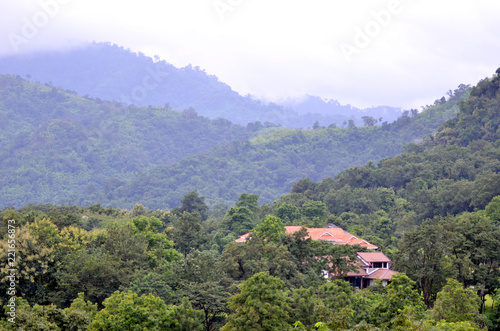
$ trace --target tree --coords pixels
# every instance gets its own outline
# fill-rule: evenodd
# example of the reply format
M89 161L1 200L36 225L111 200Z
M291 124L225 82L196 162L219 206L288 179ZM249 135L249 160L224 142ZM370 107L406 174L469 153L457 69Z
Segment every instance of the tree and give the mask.
M309 264L311 269L317 274L322 274L322 272L326 270L329 274L333 274L336 277L341 277L345 275L350 271L358 270L356 252L360 248L359 246L343 245L333 245L329 242L321 241L310 241L309 244L313 248L312 256L307 260L307 264Z
M253 233L261 238L267 240L268 242L279 243L281 236L285 234L285 229L284 224L281 219L275 216L268 215L263 222L259 224L254 228Z
M169 309L163 300L152 295L153 294L139 296L133 292L120 292L116 291L110 297L105 300L103 304L105 308L98 312L92 322L90 330L99 331L99 330L114 331L129 330L133 331L152 330L166 330L176 324L173 315L172 309Z
M324 226L326 222L326 217L327 209L325 203L318 201L312 201L307 203L302 206L302 215L307 218L314 223L313 226L318 227Z
M49 295L51 291L55 289L57 285L54 276L57 269L57 265L67 251L61 247L62 238L56 226L51 222L44 218L17 228L15 234L16 268L20 271L17 275L19 295L29 300L30 304L44 304L50 301ZM8 236L0 242L0 257L3 261L7 261L8 252L11 247L8 242ZM9 266L5 264L0 270L1 279L4 284L8 283L7 275ZM2 297L6 291L2 291Z
M277 216L287 224L293 224L294 220L300 219L300 210L295 206L291 204L287 203L282 203L284 204L281 204L277 211Z
M65 319L65 330L72 331L83 331L88 329L93 319L97 312L97 304L93 304L89 301L85 301L83 293L79 293L77 298L74 299L70 307L64 309L63 312Z
M209 208L204 201L204 197L199 197L197 190L194 190L183 197L181 207L177 207L172 210L173 213L180 216L183 212L194 213L198 213L202 222L208 218L208 212Z
M182 215L175 220L173 225L172 236L176 245L176 249L185 256L188 254L191 249L196 249L201 246L204 241L204 237L201 231L201 221L199 213L189 213L185 211Z
M437 217L435 220L426 220L420 226L405 233L399 243L399 248L402 254L396 258L396 263L398 270L404 271L416 281L417 285L423 296L425 304L430 308L437 293L441 288L444 283L447 273L452 272L446 269L445 259L446 251L446 239L444 230Z
M174 249L175 243L167 238L167 233L158 231L162 226L163 223L157 218L153 216L149 218L144 216L133 218L132 220L134 235L140 238L143 238L147 244L147 258L149 266L154 267L158 265L163 261L167 261L169 262L181 259L182 255Z
M248 279L257 273L263 272L267 272L272 276L281 278L290 287L299 287L304 285L304 276L300 271L297 261L284 245L278 246L272 242L265 244L257 237L243 243L232 243L226 246L223 252L220 264L220 269L224 271L228 277L236 281L240 281Z
M218 324L222 322L227 314L227 299L229 295L227 287L227 279L221 273L220 267L218 269L219 259L219 254L214 251L202 251L192 250L178 265L175 270L179 283L179 291L183 296L187 296L194 307L204 312L203 323L207 331L215 330Z
M500 196L495 196L491 201L485 208L485 212L488 217L490 217L491 221L495 224L499 224L500 222Z
M129 223L121 225L114 224L107 230L106 239L102 246L104 250L114 257L118 259L123 267L132 270L147 266L147 248L148 244L143 236L139 236L135 234L133 224Z
M318 320L318 315L316 309L318 299L315 294L316 288L313 287L305 288L302 287L297 289L293 289L292 293L291 312L291 321L296 322L294 325L300 323L304 330L308 330L312 329Z
M146 273L146 270L138 270L132 277L133 281L127 286L120 286L119 291L131 291L140 295L146 295L150 293L157 297L161 298L163 300L167 303L172 303L173 291L171 287L167 281L165 275L156 270Z
M474 286L480 295L481 301L481 311L483 309L486 294L498 286L498 278L499 272L497 266L500 260L500 232L492 223L490 219L478 213L465 213L457 217L449 216L441 219L446 233L448 250L451 261L455 270L455 278L462 283L464 287Z
M229 308L232 313L228 317L228 322L221 330L226 331L235 330L239 331L252 330L286 330L292 327L289 323L290 315L290 300L284 290L285 285L283 281L276 277L272 277L266 272L262 272L256 274L241 285L241 292L233 296L229 300Z
M181 305L173 307L172 312L172 317L174 322L170 325L169 330L178 331L183 331L187 330L192 331L203 331L203 311L193 309L192 305L187 297L182 298Z
M146 214L146 208L141 204L136 204L133 209L132 211L132 215L134 216L138 216Z
M311 262L317 262L316 249L316 244L307 236L309 236L308 232L306 228L302 227L300 230L294 233L283 238L282 245L286 247L290 253L297 261L297 266L300 272L305 273L315 265Z
M364 126L374 126L377 122L378 121L374 118L370 116L362 116L361 119L363 120Z
M441 291L437 294L437 298L432 311L432 318L437 321L445 320L447 322L451 322L474 321L475 317L479 314L479 310L480 302L479 298L473 289L468 288L464 289L461 283L448 277L446 284Z
M347 282L342 280L333 280L335 281L321 285L316 291L316 296L317 298L315 311L318 313L318 320L322 322L332 330L337 330L348 329L353 319L354 311L352 306L353 304L353 293L351 285Z
M379 301L374 310L375 315L378 320L377 324L389 326L393 323L393 319L405 309L414 309L413 314L417 316L417 319L423 319L425 310L424 302L423 299L414 288L415 283L403 273L399 273L391 278L391 282L386 287L387 292L386 296Z
M66 306L81 292L85 293L88 299L101 305L105 299L122 286L127 286L134 271L127 268L123 268L121 263L113 256L103 251L100 247L95 248L90 248L79 250L65 257L60 269L56 274L56 278L60 287L55 295L59 303Z
M225 229L230 231L234 233L239 236L248 232L254 227L254 215L251 210L247 207L243 206L234 206L227 211L222 223Z
M63 312L54 305L53 304L41 306L36 303L32 308L27 301L19 297L15 297L16 306L15 323L0 321L0 329L5 330L19 330L42 331L50 330L56 331L65 330L65 320ZM6 312L10 308L5 305L4 304Z
M432 330L441 331L477 331L486 330L483 328L481 328L476 324L472 322L468 321L456 322L451 322L441 321L436 324L436 325L432 327Z
M259 209L259 205L258 201L259 199L259 195L255 194L242 193L238 198L238 202L236 204L237 207L245 207L249 209L253 214L256 214Z

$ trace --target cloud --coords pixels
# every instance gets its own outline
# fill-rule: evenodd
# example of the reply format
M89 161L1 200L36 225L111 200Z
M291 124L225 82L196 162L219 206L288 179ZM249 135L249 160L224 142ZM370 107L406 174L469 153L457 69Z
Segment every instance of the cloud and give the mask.
M444 0L439 2L427 0L360 0L356 1L306 0L239 0L143 1L51 0L29 1L5 0L0 6L0 30L5 32L0 41L0 54L12 54L16 50L9 38L13 33L23 37L23 26L32 22L35 15L46 12L50 17L46 24L39 24L38 31L16 48L20 52L48 49L74 47L81 41L101 41L115 43L149 55L157 55L176 66L197 65L220 78L242 94L250 94L276 100L305 94L318 95L358 106L387 105L418 108L425 99L430 103L461 83L474 84L480 79L492 74L499 67L500 41L497 32L500 3L492 0L474 2ZM342 42L358 47L348 62L340 46ZM43 8L59 3L57 13L51 15ZM365 46L359 31L368 36ZM226 4L222 13L214 5Z

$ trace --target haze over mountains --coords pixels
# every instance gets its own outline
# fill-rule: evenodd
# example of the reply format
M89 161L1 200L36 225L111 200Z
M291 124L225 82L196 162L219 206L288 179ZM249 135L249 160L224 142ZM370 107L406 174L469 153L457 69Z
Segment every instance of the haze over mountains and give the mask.
M306 96L299 100L286 100L282 105L258 100L251 96L241 96L213 75L208 74L197 66L189 66L182 68L177 68L158 58L153 59L141 54L137 54L118 46L104 43L84 44L70 51L60 52L54 51L11 56L0 58L0 73L17 75L43 84L48 83L75 91L80 95L85 95L111 101L118 101L126 105L133 104L140 106L167 106L180 111L191 108L201 115L213 119L221 117L242 125L257 121L268 122L292 128L311 128L316 120L319 125L327 126L334 123L338 126L345 126L349 120L354 120L358 125L363 123L361 117L370 116L378 120L393 122L403 113L400 108L382 106L360 109L350 105L342 105L334 100L325 100L316 96Z

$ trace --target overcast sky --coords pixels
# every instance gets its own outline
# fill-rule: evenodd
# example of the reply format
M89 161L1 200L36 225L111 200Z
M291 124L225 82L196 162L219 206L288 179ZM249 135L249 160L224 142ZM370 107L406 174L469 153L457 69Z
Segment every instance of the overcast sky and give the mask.
M478 80L492 75L500 65L500 1L428 0L155 0L132 1L125 0L0 0L0 54L22 53L41 49L64 48L82 41L111 42L151 56L158 55L161 59L180 67L190 63L215 75L241 94L250 94L273 101L308 94L334 99L360 107L386 105L407 108L416 108L432 102L460 84L476 84Z

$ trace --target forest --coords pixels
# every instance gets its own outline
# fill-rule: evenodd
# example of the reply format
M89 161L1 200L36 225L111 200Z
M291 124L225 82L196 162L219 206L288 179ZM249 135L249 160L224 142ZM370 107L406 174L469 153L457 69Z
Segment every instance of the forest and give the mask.
M414 110L406 111L397 121L377 123L373 117L365 116L364 126L358 126L350 119L343 128L331 123L327 128L317 123L309 130L289 129L267 122L254 122L241 126L222 118L212 120L199 115L192 107L181 112L164 107L139 107L78 96L73 92L47 85L38 84L16 76L2 75L0 79L0 140L0 205L20 207L30 203L50 203L85 206L98 203L108 207L132 208L138 202L150 209L168 209L177 206L182 197L197 189L210 207L220 204L230 205L244 192L259 194L263 203L270 203L291 190L292 184L306 177L316 181L335 176L343 170L353 166L359 166L401 153L405 144L418 141L435 131L438 126L458 113L458 103L466 99L471 87L462 85L421 112Z
M246 135L247 143L230 141L236 155L253 155L254 160L266 161L264 152L275 151L267 162L279 160L278 153L294 153L301 164L317 144L326 144L321 153L336 151L332 144L348 145L358 153L378 152L376 143L394 147L394 155L373 161L359 158L359 164L331 176L302 178L293 182L287 193L270 201L250 190L237 194L229 205L208 201L201 189L188 191L172 206L162 200L147 206L136 201L132 209L110 205L112 200L82 204L38 203L1 209L1 259L6 261L13 233L7 225L15 224L16 269L16 327L8 321L9 267L1 268L0 299L5 309L0 321L2 329L49 330L474 330L500 330L500 68L492 77L484 79L471 89L464 85L421 113L409 112L393 123L360 127L349 123L346 128L321 128L303 132L263 126L260 133L227 123L235 135ZM309 239L305 230L287 236L284 225L321 227L334 224L374 244L394 262L393 269L399 271L385 287L381 283L356 291L343 279L325 279L324 269L341 276L352 270L356 252L364 251L362 246L339 245ZM63 144L52 130L39 130L39 136L28 137L18 143L42 151L45 143ZM152 188L159 176L135 180L128 189L140 193L141 186L149 189L143 196L153 200L165 191ZM318 155L314 168L319 173L333 164L328 153L324 160ZM81 97L80 116L96 102ZM19 78L8 76L2 80L14 80L26 88L40 88ZM252 238L243 244L234 240L250 231ZM34 117L22 116L23 126L34 125ZM49 86L45 90L67 98L61 92ZM139 162L150 154L131 158L130 162ZM193 115L193 126L199 121L212 122ZM179 175L178 181L193 176L188 172ZM212 147L213 154L222 153L220 145ZM197 155L198 165L210 160ZM356 148L354 141L372 142ZM275 167L278 183L281 163ZM429 123L441 120L433 130ZM171 113L172 117L190 115Z

